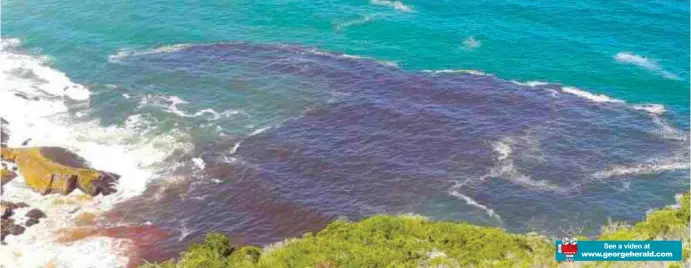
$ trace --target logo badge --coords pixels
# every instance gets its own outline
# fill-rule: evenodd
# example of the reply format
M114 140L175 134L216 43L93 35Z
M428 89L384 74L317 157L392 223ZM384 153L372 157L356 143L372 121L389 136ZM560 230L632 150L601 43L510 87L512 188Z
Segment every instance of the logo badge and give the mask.
M566 256L566 262L573 262L573 257L578 251L578 242L576 238L563 238L560 245L559 243L557 246L557 252L558 254L562 254Z

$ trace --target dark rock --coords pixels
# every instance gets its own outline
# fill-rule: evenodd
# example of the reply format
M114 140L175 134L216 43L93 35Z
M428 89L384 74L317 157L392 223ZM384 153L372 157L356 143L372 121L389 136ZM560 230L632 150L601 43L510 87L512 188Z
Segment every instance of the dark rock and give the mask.
M23 234L27 227L32 226L40 222L39 219L47 217L45 213L38 209L32 209L24 215L29 218L25 223L25 227L15 223L15 221L12 217L15 210L19 208L28 207L27 203L20 202L16 203L7 201L0 201L0 215L2 216L0 220L0 242L4 242L5 237L8 235L18 235Z
M27 146L28 144L31 140L31 138L26 139L24 142L23 141L21 145L23 146Z
M34 96L32 97L24 93L15 92L14 95L18 97L22 98L26 100L31 100L35 101L40 100L39 97Z
M27 204L23 202L18 202L0 201L0 206L7 207L8 207L13 210L20 208L28 207L28 204Z
M10 232L13 235L18 235L22 234L25 230L25 227L24 227L20 225L15 224L11 227Z
M26 217L33 219L38 219L45 218L46 216L46 214L40 210L35 208L33 209L32 209L26 213Z
M29 219L25 222L25 226L30 227L34 225L39 223L39 220L35 219Z
M20 225L16 225L13 219L4 219L0 220L0 241L4 241L4 238L8 235L18 235L22 234L25 230L25 227L24 227Z
M29 97L24 93L15 92L17 93L13 94L18 97L22 98L26 100L29 100Z
M116 192L116 184L120 176L116 174L102 171L98 179L92 181L89 188L95 188L95 191L91 191L88 189L84 189L80 186L79 188L86 193L90 194L94 196L98 194L107 195Z
M7 219L12 216L13 212L14 211L10 208L5 206L0 206L0 218L3 219Z

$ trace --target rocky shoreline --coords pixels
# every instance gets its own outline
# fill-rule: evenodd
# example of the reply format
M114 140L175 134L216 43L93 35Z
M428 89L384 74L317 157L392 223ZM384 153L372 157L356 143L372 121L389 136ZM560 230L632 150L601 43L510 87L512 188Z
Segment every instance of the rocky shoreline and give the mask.
M0 190L4 194L5 190L3 186L19 176L23 178L25 186L42 195L55 194L67 195L78 189L90 196L113 194L116 190L116 184L120 175L91 168L83 158L65 148L57 147L19 147L11 148L6 145L10 135L6 125L11 124L6 119L0 118L2 124L0 128ZM0 203L1 228L0 233L0 242L4 244L5 237L9 235L21 235L28 228L38 223L43 219L49 217L46 213L36 208L31 209L31 205L19 200L7 200L3 199ZM29 210L19 216L19 211Z

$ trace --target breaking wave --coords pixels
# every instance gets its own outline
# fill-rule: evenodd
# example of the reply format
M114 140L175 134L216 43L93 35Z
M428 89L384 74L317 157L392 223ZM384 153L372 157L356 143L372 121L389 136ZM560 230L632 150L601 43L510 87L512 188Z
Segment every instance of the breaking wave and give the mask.
M22 142L30 138L29 146L60 146L70 149L86 159L94 168L110 171L121 175L115 194L80 200L76 192L67 196L48 195L42 196L25 187L21 176L6 184L2 196L2 200L27 202L30 206L44 210L49 218L33 226L20 236L8 236L0 254L3 263L12 267L34 267L50 265L61 267L75 265L75 261L95 267L117 267L126 265L132 244L128 240L105 237L92 237L65 244L56 241L58 230L75 227L73 211L93 213L99 215L118 203L139 195L145 190L148 183L157 178L161 163L174 151L189 149L190 145L184 142L185 134L173 132L160 136L142 136L139 131L147 125L143 117L132 117L126 126L102 126L95 120L77 120L75 116L89 114L88 102L91 93L85 86L73 82L63 73L50 67L43 56L22 52L19 39L1 39L0 59L3 63L0 68L0 97L3 101L0 111L0 115L10 123L2 125L9 133L8 146L22 146Z

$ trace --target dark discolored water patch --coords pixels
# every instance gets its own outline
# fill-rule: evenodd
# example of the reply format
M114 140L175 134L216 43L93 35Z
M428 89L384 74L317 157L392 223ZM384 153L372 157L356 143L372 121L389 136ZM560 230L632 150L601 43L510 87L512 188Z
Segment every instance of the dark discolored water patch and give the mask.
M207 166L203 171L178 171L186 179L163 181L149 189L142 197L123 204L115 211L129 221L147 221L180 236L171 236L160 244L166 253L173 254L210 231L229 233L243 243L265 244L319 229L332 219L343 216L353 219L378 213L415 213L447 220L461 220L504 227L514 231L540 231L555 234L568 227L582 228L585 234L593 234L610 217L616 220L639 220L649 208L674 203L674 194L688 187L688 133L682 131L672 136L664 115L651 114L624 103L598 102L571 94L558 85L526 86L492 77L458 73L432 73L410 72L369 60L325 53L296 46L230 43L190 46L165 53L144 53L121 60L129 66L145 66L149 69L176 70L187 76L212 78L230 85L227 95L254 100L247 107L280 107L294 100L290 109L263 110L263 116L282 120L264 121L265 131L197 143L196 147ZM218 126L232 129L233 123L218 121ZM265 77L282 78L270 83ZM302 112L288 117L298 107Z

